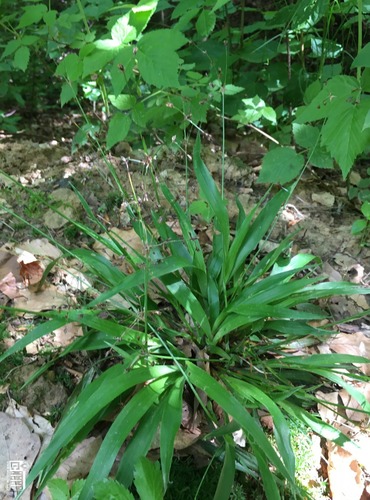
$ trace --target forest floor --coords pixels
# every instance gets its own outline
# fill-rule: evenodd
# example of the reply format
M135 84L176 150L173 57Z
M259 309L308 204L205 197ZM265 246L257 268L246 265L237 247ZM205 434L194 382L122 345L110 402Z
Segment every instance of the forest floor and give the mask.
M20 256L27 252L37 261L60 256L55 241L67 249L92 246L96 251L104 252L64 217L50 210L50 205L56 206L63 215L101 231L85 210L77 192L83 197L92 213L105 227L118 234L133 246L137 245L127 213L127 203L139 202L144 217L149 216L150 210L164 203L157 185L165 183L181 204L197 199L197 191L191 164L192 139L177 153L161 143L145 152L120 143L105 159L101 153L85 146L71 155L71 136L74 128L67 119L56 121L54 117L42 117L39 123L34 123L22 132L12 135L3 134L0 138L0 304L37 311L69 306L85 285L83 275L71 272L71 263L52 275L52 282L46 292L32 287L33 272L26 261L19 267ZM348 186L358 184L360 173L351 175L349 181L343 181L339 171L312 169L308 168L265 245L274 245L285 235L298 229L292 251L312 253L322 259L324 272L331 281L348 280L367 285L370 271L370 247L350 233L353 221L360 217L359 205L348 199ZM1 411L14 400L34 414L57 418L70 392L83 373L85 360L80 358L67 359L22 391L17 389L46 359L40 352L51 352L57 346L64 346L82 332L76 324L69 332L63 331L58 340L45 340L27 349L28 357L18 360L19 365L0 367ZM220 184L223 163L225 175L225 195L231 217L237 219L236 194L246 210L260 201L268 186L256 183L263 155L267 150L266 139L256 133L244 134L231 133L227 135L224 158L220 138L206 134L202 139L202 156L205 163ZM348 498L370 498L370 496L358 496L358 491L366 492L370 460L346 455L343 450L335 460L335 450L323 451L319 442L319 455L324 453L327 467L337 469L339 488L350 488ZM338 334L333 344L321 346L321 352L342 352L370 357L370 320L366 316L349 324L338 326ZM331 300L327 306L338 323L346 316L359 314L369 307L364 295L350 298L340 297ZM31 321L29 314L21 314L6 319L1 336L5 346L9 347L26 332ZM319 458L313 482L328 478L328 473ZM15 276L17 292L9 293L10 284L5 279L10 271ZM115 182L111 171L112 167L128 195L125 199ZM96 446L96 441L86 452L84 460L88 464ZM328 420L337 419L323 410L322 417ZM206 227L198 232L207 240ZM351 427L351 435L363 434ZM345 418L338 425L349 425ZM329 498L322 495L315 498Z

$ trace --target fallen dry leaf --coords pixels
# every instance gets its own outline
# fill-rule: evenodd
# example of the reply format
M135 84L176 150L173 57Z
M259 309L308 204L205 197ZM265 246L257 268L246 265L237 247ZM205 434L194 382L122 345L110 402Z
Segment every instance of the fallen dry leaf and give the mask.
M1 280L0 281L0 291L10 299L14 299L15 297L19 296L19 291L17 287L15 276L10 272Z
M29 240L16 246L21 250L26 251L38 257L47 257L54 260L60 257L62 253L58 248L53 245L45 238Z
M327 341L325 345L329 346L330 350L340 354L349 354L364 357L370 360L370 339L363 332L360 331L349 334L340 332ZM370 363L365 363L363 364L357 365L365 375L370 375Z
M76 447L71 454L59 467L54 477L57 478L61 478L67 480L72 480L85 478L88 474L91 468L102 442L101 436L93 437L85 439L80 443Z
M109 232L101 235L103 238L110 239L114 238L130 255L134 256L136 252L142 255L143 251L143 244L140 238L134 229L121 229L113 227ZM114 253L108 248L104 242L96 241L93 245L93 249L99 254L104 256L109 259L113 259Z
M37 354L46 346L50 348L66 347L74 341L78 337L83 335L83 331L81 326L77 323L69 323L60 328L56 329L51 334L45 335L41 338L37 340L26 346L27 353L32 355Z
M21 296L14 299L14 307L22 309L32 312L36 312L65 307L70 299L63 295L59 294L56 287L52 285L50 285L43 290L36 292L32 292L27 289L21 290Z
M47 447L51 440L54 430L52 426L49 421L40 415L33 413L31 414L27 407L19 404L14 400L10 398L10 402L5 413L15 418L21 419L25 423L32 433L36 434L40 439L42 445L40 451L43 451Z
M0 447L1 451L0 456L0 498L14 498L14 493L8 480L8 468L11 461L16 462L12 468L19 466L20 470L24 472L24 477L26 476L37 456L41 445L39 436L32 432L24 421L20 418L15 418L3 412L0 412ZM31 487L29 487L26 492L22 495L22 499L27 500L31 498Z
M39 261L35 261L30 263L25 264L23 261L18 259L20 266L20 275L24 282L25 286L30 286L35 285L41 281L43 274L44 270Z
M331 490L332 500L360 500L365 486L363 475L358 462L351 453L345 450L341 447L329 441L327 444L328 446L328 476Z
M11 273L14 275L17 282L21 281L19 265L17 261L17 256L5 251L0 250L0 279L4 278L7 274Z
M368 416L362 412L360 406L344 388L338 392L326 393L318 392L316 396L329 404L318 404L318 408L321 418L345 434L352 437L352 441L344 443L342 447L332 442L327 441L328 453L328 476L333 500L341 499L346 500L361 500L365 485L361 465L365 470L367 474L370 470L370 457L368 452L370 448L370 437L360 432L358 423L368 425ZM356 389L363 393L368 401L370 393L370 383L356 384ZM329 405L337 405L332 409Z
M91 284L81 271L73 268L64 268L62 269L58 269L54 278L53 281L58 286L58 290L62 288L62 291L85 291L90 288L91 288Z

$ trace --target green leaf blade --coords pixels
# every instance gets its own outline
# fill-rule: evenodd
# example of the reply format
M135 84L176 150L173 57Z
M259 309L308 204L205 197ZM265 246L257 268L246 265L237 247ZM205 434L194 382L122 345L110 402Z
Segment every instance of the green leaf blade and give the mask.
M279 147L270 151L264 156L262 164L262 169L257 181L257 183L271 183L283 185L295 179L301 173L304 163L303 156L299 155L292 149L288 147Z
M122 114L117 112L110 120L109 125L107 136L107 148L110 149L119 142L123 141L126 137L130 129L131 123L131 119L129 115Z
M154 463L145 457L142 457L136 466L135 473L135 485L141 499L159 500L163 500L163 496L164 494L161 474L158 462Z

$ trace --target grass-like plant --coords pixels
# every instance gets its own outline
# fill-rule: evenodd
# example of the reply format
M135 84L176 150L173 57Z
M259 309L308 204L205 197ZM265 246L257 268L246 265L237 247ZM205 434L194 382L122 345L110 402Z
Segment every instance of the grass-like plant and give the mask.
M288 490L293 498L300 495L295 479L295 459L290 440L289 419L299 420L324 437L343 444L348 438L315 416L316 390L324 384L336 384L345 388L361 405L364 412L370 412L370 405L349 381L362 379L353 363L367 363L367 359L346 355L300 355L296 352L320 341L332 332L330 327L317 327L314 322L329 317L315 302L319 299L335 295L370 292L354 284L325 282L318 273L319 259L307 254L289 255L291 237L285 238L276 249L262 256L260 246L283 205L287 202L293 188L284 189L265 199L247 215L241 205L233 234L226 204L200 155L200 141L198 137L194 150L194 170L199 186L199 202L186 212L166 187L162 186L163 194L179 224L182 234L172 229L164 214L153 212L150 224L132 210L132 225L143 242L144 253L127 252L127 246L115 235L103 236L84 226L79 227L130 262L132 273L126 273L106 258L90 250L80 249L69 252L82 261L88 274L95 279L94 299L80 308L42 313L47 319L7 351L0 361L20 350L33 341L74 320L84 326L84 335L67 348L60 356L79 350L110 349L115 356L94 378L81 384L71 398L49 445L34 465L27 479L27 485L37 479L39 492L77 443L84 439L106 415L115 416L78 496L80 500L99 497L97 491L110 474L122 444L127 445L114 476L127 496L134 480L137 489L148 487L155 498L162 498L169 484L175 438L181 425L184 395L192 394L194 414L202 431L201 442L209 456L223 462L214 499L228 499L237 469L262 481L267 499L278 499ZM208 216L212 230L211 241L206 248L201 245L190 214L197 211ZM160 468L145 459L154 437L159 432ZM260 410L267 412L274 421L274 445L261 425ZM242 428L246 441L245 448L236 444L232 433Z

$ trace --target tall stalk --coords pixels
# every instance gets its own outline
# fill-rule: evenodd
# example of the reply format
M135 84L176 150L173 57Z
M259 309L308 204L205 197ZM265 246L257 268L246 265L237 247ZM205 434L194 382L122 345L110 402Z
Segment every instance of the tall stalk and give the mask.
M358 6L358 53L361 51L362 47L363 40L362 21L363 16L362 13L363 8L363 4L362 0L358 0L357 4ZM362 68L361 67L357 67L357 80L360 81L361 77Z

